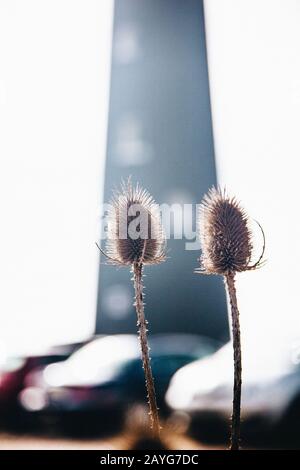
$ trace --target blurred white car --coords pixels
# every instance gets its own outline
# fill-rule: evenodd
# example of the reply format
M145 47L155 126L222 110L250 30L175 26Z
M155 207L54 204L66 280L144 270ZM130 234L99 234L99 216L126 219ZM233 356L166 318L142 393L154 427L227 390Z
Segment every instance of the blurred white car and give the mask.
M210 357L198 360L185 366L177 371L172 379L166 395L166 400L169 406L174 410L186 411L191 415L203 413L213 413L224 416L227 420L232 410L233 376L233 357L232 344L228 343ZM243 355L242 415L245 420L254 416L261 416L274 422L279 420L286 412L293 401L300 393L300 373L299 366L293 363L290 356L285 353L289 350L285 349L275 358L270 351L266 354L255 351Z

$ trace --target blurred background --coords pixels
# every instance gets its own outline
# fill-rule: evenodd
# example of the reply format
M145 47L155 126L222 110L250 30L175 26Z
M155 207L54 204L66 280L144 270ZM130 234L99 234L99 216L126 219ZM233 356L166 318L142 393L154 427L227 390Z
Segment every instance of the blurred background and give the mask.
M158 203L175 204L174 216L187 204L194 204L189 220L190 236L179 240L173 222L167 263L146 269L146 314L149 322L152 365L167 448L223 448L227 446L232 389L232 358L225 291L221 278L194 275L200 251L194 236L195 206L212 184L224 184L265 228L268 264L258 272L240 274L238 284L242 331L244 372L242 437L244 448L300 448L297 426L300 415L300 333L298 285L300 255L296 247L299 234L297 181L298 171L300 100L300 3L296 0L230 0L226 2L193 0L42 0L0 0L0 196L1 218L0 279L0 448L123 448L135 446L136 435L146 434L145 388L136 333L130 270L106 266L94 243L101 237L102 221L101 203L109 201L112 191L129 175L150 191ZM253 223L254 237L259 255L263 239ZM186 249L186 242L195 242L194 249Z

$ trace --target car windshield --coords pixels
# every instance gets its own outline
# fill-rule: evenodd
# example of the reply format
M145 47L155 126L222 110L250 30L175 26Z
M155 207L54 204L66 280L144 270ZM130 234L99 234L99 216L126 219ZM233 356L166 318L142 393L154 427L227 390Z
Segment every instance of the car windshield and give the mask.
M138 357L139 353L138 339L133 335L116 335L97 339L86 345L76 352L67 360L62 363L53 364L47 367L44 372L44 378L49 385L56 386L68 386L92 385L112 379L127 361Z

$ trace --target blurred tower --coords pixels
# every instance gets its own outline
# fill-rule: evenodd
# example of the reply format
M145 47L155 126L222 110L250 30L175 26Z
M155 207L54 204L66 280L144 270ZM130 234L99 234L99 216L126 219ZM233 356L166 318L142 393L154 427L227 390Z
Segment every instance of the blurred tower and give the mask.
M204 193L216 180L207 67L203 10L202 1L195 0L115 0L115 10L107 159L104 201L109 202L112 189L119 185L121 179L132 175L133 181L138 181L152 193L158 203L199 203ZM163 265L151 267L146 270L146 312L150 325L151 333L172 331L197 332L224 340L228 339L226 304L222 281L216 277L207 277L194 274L200 251L185 251L185 240L170 239L168 243L169 259ZM136 331L136 320L133 308L133 291L130 281L131 276L128 269L117 269L111 266L101 265L99 280L99 293L97 331L102 333L131 332Z

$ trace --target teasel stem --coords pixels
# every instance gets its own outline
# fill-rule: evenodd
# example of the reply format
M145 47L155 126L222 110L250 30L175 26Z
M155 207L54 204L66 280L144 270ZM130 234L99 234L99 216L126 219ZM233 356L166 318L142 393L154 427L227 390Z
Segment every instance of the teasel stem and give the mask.
M232 336L233 342L234 368L234 377L233 400L232 422L231 435L231 443L230 450L239 450L240 442L240 419L242 375L242 366L241 343L240 333L239 312L238 308L235 284L235 272L229 272L225 277L229 298L231 309Z
M145 375L146 387L148 396L149 412L151 427L155 436L160 435L160 427L158 411L155 392L154 382L151 368L147 335L147 322L144 313L143 290L143 285L142 281L143 273L143 264L139 262L133 262L133 277L135 293L135 304L137 316L137 325L139 329L139 337L143 366Z

